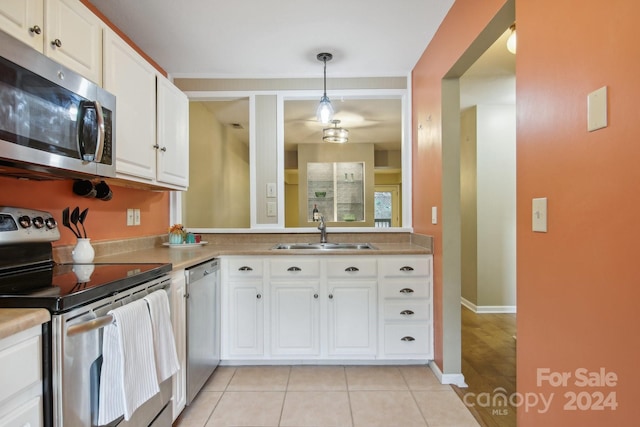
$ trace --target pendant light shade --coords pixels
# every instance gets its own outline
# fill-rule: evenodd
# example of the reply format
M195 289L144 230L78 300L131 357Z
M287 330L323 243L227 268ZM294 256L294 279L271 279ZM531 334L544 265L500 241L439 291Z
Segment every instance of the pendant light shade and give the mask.
M508 51L512 53L512 54L516 54L517 43L516 34L516 27L515 23L510 26L511 33L508 38L506 43Z
M344 143L348 142L349 131L346 129L338 127L340 120L332 120L334 127L328 128L323 129L323 141L333 143Z
M319 104L317 108L316 114L317 120L323 124L327 124L331 122L333 118L334 110L332 105L326 93L326 62L331 60L333 56L331 53L320 53L316 56L318 60L324 62L324 91Z

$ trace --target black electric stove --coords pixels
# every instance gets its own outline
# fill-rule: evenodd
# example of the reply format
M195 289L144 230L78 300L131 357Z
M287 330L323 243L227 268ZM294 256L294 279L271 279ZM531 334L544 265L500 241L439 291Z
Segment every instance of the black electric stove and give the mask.
M166 274L171 271L171 264L157 263L103 263L81 264L56 264L53 260L51 242L59 239L59 231L56 222L50 213L28 209L9 207L0 207L0 308L46 308L53 314L58 314L111 295Z

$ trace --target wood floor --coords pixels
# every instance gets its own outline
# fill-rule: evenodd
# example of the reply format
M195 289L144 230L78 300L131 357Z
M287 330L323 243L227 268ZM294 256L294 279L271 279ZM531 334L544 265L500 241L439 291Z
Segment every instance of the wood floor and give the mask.
M480 424L487 427L516 427L516 408L507 403L510 398L516 390L516 314L477 314L462 306L462 372L468 385L467 389L454 387L456 391L463 400L471 409Z

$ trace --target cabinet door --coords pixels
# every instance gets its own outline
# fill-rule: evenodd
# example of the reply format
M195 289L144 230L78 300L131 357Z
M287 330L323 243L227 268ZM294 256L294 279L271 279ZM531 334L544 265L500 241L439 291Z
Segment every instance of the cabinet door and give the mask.
M157 143L159 147L157 151L157 178L158 182L174 185L183 188L188 187L189 177L189 105L187 96L164 77L158 75L157 80Z
M59 63L76 71L101 86L102 82L102 33L103 25L100 19L95 15L78 0L46 0L45 5L45 21L44 53Z
M320 304L319 297L319 282L301 280L294 282L271 282L270 286L271 292L270 306L271 316L271 349L273 355L319 355L319 327Z
M105 30L105 57L104 88L116 96L117 110L116 135L117 146L116 153L116 165L117 173L128 175L124 178L134 177L149 181L155 179L156 171L155 146L156 140L156 93L155 70L148 64L146 60L111 30Z
M264 314L262 282L232 282L228 284L229 300L227 334L226 340L229 346L228 352L230 356L261 356L264 352Z
M43 0L2 0L0 3L0 28L7 33L41 52L43 51L43 38L44 18L43 9L44 7Z
M329 343L328 352L330 356L339 355L376 356L376 313L377 309L376 296L376 281L340 282L329 282L328 307L328 335Z
M178 371L173 377L173 394L172 398L173 406L173 419L174 421L185 407L186 403L186 312L185 289L185 277L184 270L177 270L172 273L172 314L173 330L180 367Z

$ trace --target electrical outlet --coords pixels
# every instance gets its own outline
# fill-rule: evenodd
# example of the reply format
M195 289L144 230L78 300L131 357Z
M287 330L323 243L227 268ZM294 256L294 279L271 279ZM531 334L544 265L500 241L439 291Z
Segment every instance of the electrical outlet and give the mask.
M133 225L137 225L136 226L140 225L141 221L141 218L140 209L134 209L134 221Z
M126 222L127 226L131 226L134 225L134 210L130 208L127 210Z
M276 203L274 202L267 202L267 217L275 217L276 215Z

